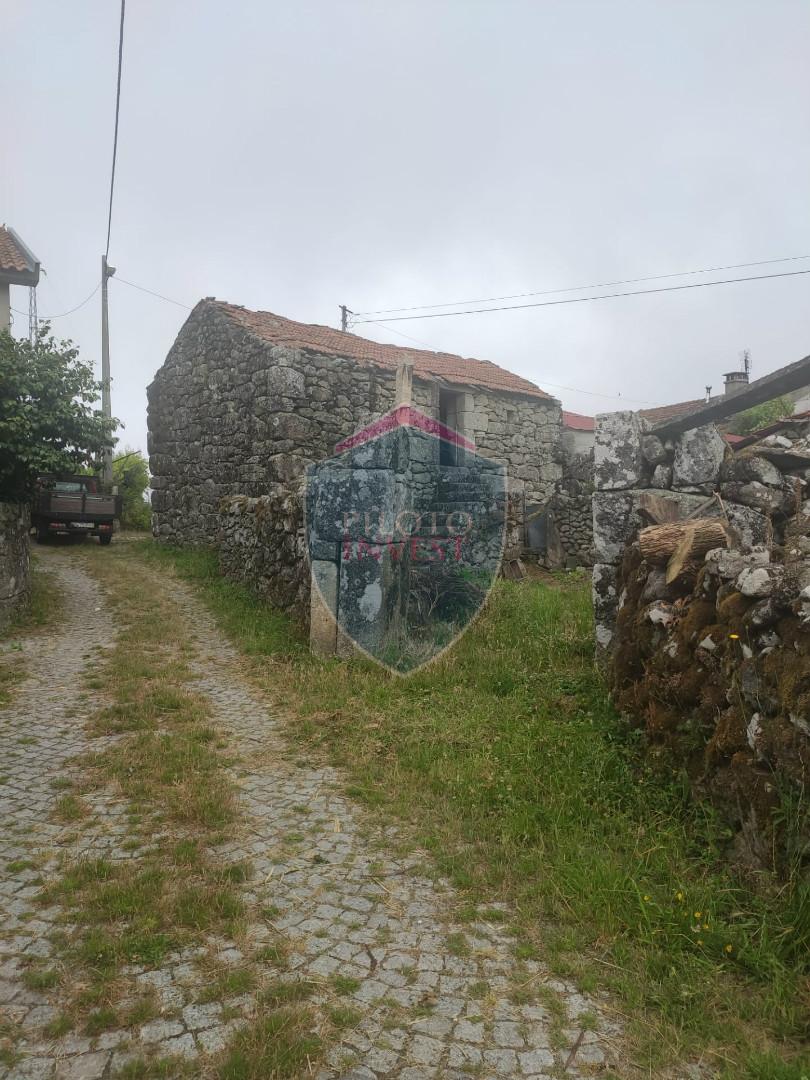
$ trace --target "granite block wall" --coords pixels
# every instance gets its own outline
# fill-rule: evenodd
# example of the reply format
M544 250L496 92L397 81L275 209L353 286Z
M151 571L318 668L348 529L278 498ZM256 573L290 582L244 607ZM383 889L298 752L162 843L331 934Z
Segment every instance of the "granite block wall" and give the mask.
M6 626L18 611L24 608L30 597L30 555L29 540L30 516L28 507L19 503L0 502L0 628Z

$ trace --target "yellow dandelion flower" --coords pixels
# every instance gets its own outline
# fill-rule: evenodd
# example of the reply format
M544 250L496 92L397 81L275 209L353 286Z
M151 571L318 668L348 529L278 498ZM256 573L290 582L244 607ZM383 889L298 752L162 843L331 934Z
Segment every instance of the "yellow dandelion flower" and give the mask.
M701 917L701 911L695 911L694 914L694 918L698 921Z
M676 900L681 904L684 900L684 895L682 891L678 891L676 894Z
M649 894L645 894L643 898L644 902L650 902L651 898Z
M730 635L729 633L729 638L733 640L737 640L739 639L739 635L735 633L731 633Z
M703 944L703 940L699 938L697 942L698 946L702 946Z
M724 951L730 954L733 950L733 946L730 944L726 944L724 947Z
M705 932L706 931L709 929L709 925L708 923L704 923L702 926L702 928Z

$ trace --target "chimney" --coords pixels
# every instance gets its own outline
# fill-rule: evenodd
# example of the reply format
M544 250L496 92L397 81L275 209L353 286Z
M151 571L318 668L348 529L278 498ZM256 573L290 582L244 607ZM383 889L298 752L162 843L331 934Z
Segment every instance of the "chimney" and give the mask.
M732 397L745 390L749 382L749 376L748 371L737 370L724 374L724 396L727 398Z

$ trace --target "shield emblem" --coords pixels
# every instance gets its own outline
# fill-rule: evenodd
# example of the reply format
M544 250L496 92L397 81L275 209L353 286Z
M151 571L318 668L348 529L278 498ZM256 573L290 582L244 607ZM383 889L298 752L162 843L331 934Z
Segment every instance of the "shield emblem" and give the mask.
M500 570L506 532L507 480L505 467L478 454L470 440L411 406L401 405L338 445L333 456L307 470L305 521L313 591L313 618L330 625L337 654L350 655L357 649L392 671L407 675L436 658L462 635L482 608Z

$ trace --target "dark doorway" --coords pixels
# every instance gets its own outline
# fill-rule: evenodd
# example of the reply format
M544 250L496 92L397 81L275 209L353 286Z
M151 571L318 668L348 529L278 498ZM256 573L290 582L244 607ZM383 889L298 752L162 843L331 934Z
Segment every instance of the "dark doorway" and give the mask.
M442 425L460 434L461 418L461 394L453 391L441 389L439 393L439 419ZM460 449L456 443L442 438L440 446L440 466L454 466L460 464Z

